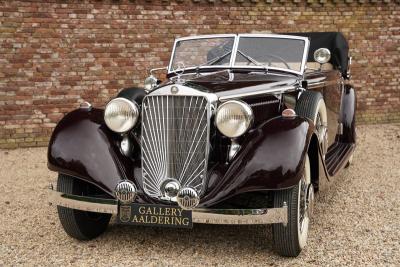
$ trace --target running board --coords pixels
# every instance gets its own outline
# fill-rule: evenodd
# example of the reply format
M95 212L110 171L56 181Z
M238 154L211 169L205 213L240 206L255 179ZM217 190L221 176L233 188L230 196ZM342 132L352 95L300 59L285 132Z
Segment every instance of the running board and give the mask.
M326 166L329 176L333 176L337 174L338 171L344 167L347 163L355 147L355 143L344 143L336 142L330 147L329 148L326 154L325 160Z

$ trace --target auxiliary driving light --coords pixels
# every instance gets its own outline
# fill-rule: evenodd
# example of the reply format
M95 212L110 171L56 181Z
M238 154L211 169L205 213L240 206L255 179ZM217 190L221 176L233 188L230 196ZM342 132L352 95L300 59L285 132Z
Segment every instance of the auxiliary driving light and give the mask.
M192 188L188 187L180 189L176 198L178 204L181 208L185 210L189 210L193 209L199 204L200 200L200 199L197 192Z
M161 189L165 196L172 198L176 197L179 191L180 187L180 185L178 181L172 179L168 179L170 180L167 180L162 184Z
M132 203L136 197L137 191L135 186L134 183L128 180L124 180L120 182L119 182L116 187L115 190L115 195L117 199L123 203Z

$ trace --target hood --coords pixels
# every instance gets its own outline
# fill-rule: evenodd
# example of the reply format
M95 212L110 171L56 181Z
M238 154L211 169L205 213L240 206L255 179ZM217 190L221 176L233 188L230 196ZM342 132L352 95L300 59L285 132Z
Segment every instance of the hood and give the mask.
M275 73L253 72L233 72L226 70L222 71L216 72L199 76L195 74L188 77L184 77L185 81L185 85L191 87L219 95L224 95L224 92L240 90L258 90L259 88L266 89L292 85L297 82L296 76Z

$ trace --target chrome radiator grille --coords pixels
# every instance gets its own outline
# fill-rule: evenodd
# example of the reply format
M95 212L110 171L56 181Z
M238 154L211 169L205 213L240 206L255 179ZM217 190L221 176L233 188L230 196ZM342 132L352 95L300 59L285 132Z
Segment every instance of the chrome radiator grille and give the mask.
M206 98L202 96L185 96L157 95L155 96L148 96L143 100L142 131L142 162L143 188L148 195L154 197L162 197L162 193L160 189L161 184L167 179L175 179L179 181L182 187L187 186L194 188L198 193L202 193L203 183L206 177L209 130L209 120L210 106Z

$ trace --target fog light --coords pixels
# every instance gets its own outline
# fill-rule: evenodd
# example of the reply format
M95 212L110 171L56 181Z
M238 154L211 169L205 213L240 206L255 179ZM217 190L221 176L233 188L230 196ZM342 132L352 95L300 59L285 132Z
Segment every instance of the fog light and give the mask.
M178 181L174 180L170 179L172 180L167 180L162 184L161 188L164 195L170 198L172 198L176 197L179 191L180 187L180 185Z
M117 184L115 191L115 195L117 199L123 203L132 203L136 196L137 192L136 188L133 182L132 182L128 180L123 180Z
M124 136L120 143L121 152L126 156L131 156L134 147L128 136Z
M192 188L187 187L179 190L177 197L177 202L178 204L182 209L189 210L194 208L199 204L200 200L200 199L197 192Z

